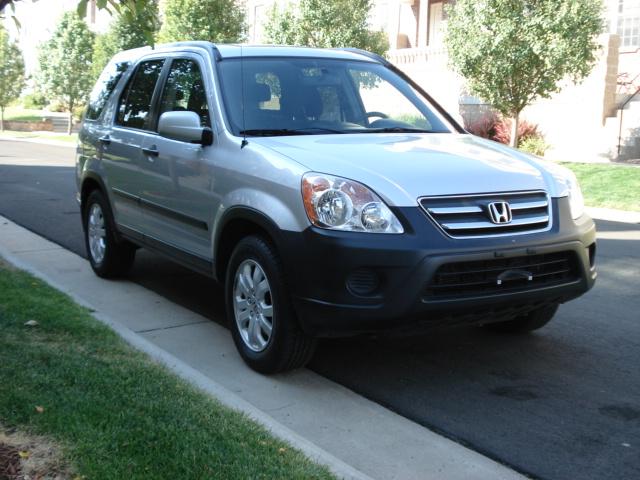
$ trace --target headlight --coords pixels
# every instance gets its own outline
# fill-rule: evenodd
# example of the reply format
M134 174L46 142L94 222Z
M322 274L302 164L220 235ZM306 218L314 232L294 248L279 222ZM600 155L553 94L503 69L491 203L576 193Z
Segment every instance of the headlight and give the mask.
M569 172L569 174L566 179L566 183L568 190L568 194L572 218L575 220L582 216L584 212L584 200L579 184L575 175L573 172Z
M302 193L305 210L312 224L321 227L335 230L398 234L403 233L402 225L384 202L373 192L362 184L350 180L318 173L306 173L302 181Z

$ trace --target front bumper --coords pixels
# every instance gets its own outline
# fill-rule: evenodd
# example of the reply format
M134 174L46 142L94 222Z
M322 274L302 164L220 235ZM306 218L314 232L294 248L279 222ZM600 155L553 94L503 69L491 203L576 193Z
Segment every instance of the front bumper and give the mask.
M341 336L378 331L430 328L446 325L485 323L507 319L546 304L566 302L587 292L595 283L595 225L587 215L572 221L567 198L553 199L553 228L546 232L498 237L455 239L445 236L418 207L393 209L405 228L403 235L388 235L330 231L311 227L301 233L283 232L281 251L295 307L303 329L315 336ZM498 258L505 260L557 254L564 251L575 260L573 277L550 284L530 283L521 288L495 289L487 293L467 293L439 298L427 295L427 286L441 266L452 263L486 261Z

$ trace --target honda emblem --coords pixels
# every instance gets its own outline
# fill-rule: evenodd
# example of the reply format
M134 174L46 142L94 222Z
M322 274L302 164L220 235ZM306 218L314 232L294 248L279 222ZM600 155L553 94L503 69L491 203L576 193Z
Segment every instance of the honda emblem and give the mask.
M507 202L502 201L500 202L492 202L488 204L488 209L489 217L494 224L509 224L512 220L512 214L510 206Z

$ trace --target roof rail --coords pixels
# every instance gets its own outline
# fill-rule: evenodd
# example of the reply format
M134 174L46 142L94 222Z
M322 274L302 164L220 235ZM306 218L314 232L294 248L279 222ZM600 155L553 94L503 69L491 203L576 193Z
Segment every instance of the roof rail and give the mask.
M160 44L160 45L165 46L200 46L200 47L204 46L213 45L213 43L208 41L194 40L196 41L178 41Z
M375 53L365 50L356 48L348 47L343 48L339 48L335 49L359 54L367 57L385 65L390 65L390 62L383 57Z
M179 47L197 47L206 49L212 52L216 60L220 60L220 54L216 44L208 41L181 41L166 43L159 44L154 46L154 48Z

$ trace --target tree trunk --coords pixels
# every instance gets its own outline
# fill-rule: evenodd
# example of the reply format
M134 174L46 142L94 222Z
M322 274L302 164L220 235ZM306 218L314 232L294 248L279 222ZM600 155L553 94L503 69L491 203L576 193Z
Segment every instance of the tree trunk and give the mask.
M4 132L4 107L0 107L0 131Z
M519 116L519 113L517 113L512 117L511 122L511 129L510 142L510 146L517 149L519 137L518 139Z
M72 126L73 112L71 109L69 112L68 118L68 122L67 135L71 135L72 130Z

